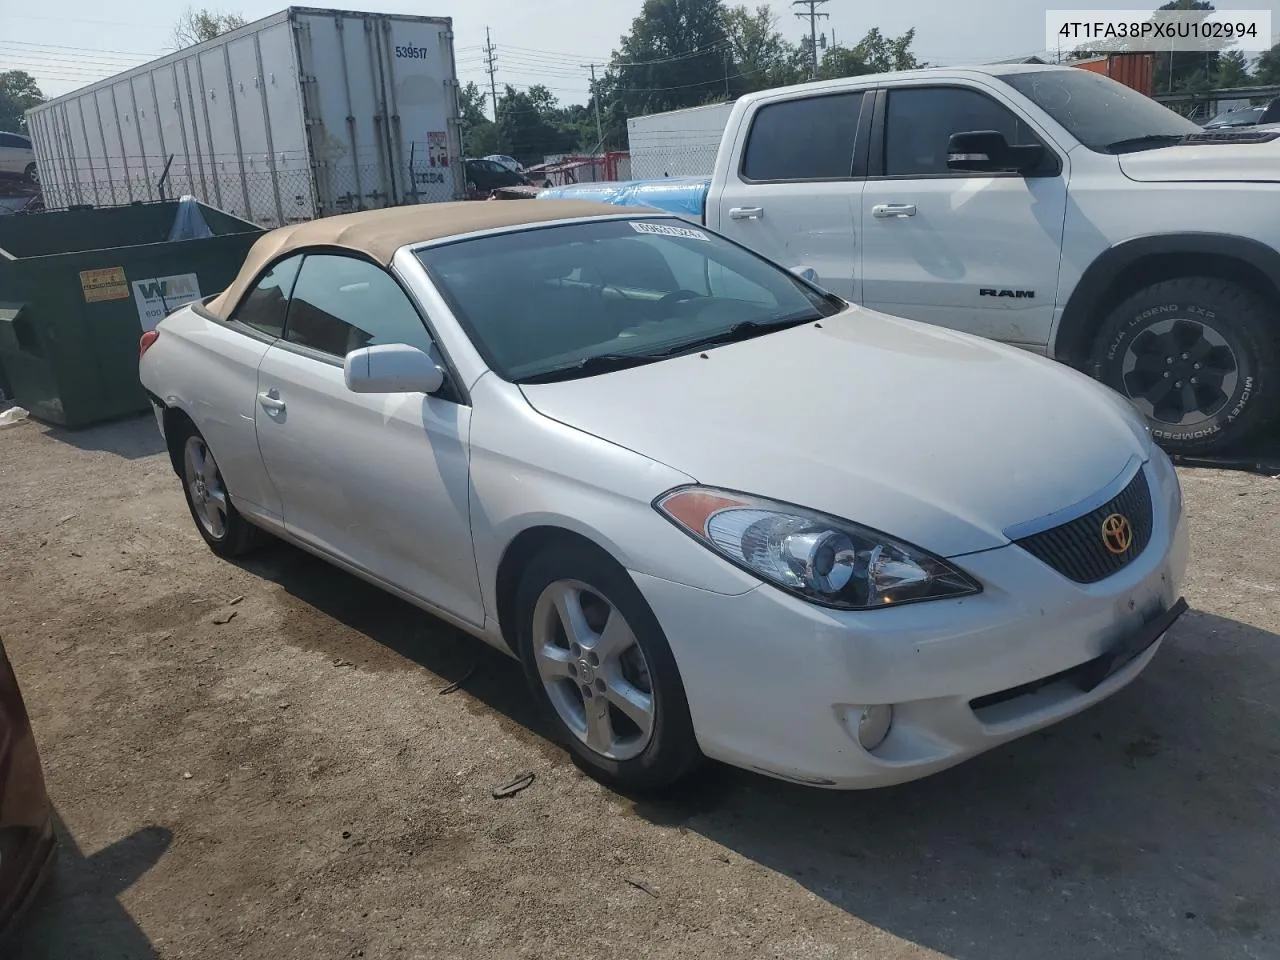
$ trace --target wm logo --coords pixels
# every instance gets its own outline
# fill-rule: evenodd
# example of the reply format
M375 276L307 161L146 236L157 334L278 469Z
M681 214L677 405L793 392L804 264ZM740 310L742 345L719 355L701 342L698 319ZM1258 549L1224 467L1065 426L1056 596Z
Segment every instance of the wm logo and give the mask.
M142 283L140 289L145 299L167 299L174 296L185 295L191 295L197 293L195 286L187 278L170 278L172 279L156 280Z

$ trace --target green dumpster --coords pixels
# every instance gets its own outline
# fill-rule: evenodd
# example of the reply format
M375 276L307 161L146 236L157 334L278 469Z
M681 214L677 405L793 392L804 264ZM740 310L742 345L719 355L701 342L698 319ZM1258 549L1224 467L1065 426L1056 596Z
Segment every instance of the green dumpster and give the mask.
M261 228L188 199L103 208L0 217L0 391L42 421L74 428L146 410L150 405L137 378L138 338L168 312L185 303L217 294L232 281ZM171 233L197 238L170 240Z

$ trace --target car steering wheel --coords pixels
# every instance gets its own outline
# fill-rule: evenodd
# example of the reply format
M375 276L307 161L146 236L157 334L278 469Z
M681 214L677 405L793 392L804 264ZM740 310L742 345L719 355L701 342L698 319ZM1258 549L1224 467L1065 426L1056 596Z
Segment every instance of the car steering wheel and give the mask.
M704 295L698 293L687 289L680 289L669 293L660 298L657 305L665 307L672 304L684 302L694 299L703 298Z

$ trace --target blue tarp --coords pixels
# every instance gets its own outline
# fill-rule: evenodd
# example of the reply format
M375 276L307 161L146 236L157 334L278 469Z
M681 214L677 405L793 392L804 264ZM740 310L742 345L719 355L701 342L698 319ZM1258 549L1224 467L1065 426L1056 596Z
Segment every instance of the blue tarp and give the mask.
M555 198L590 200L616 205L657 208L701 223L704 219L705 203L711 181L709 177L691 177L654 180L576 184L546 189L538 193L538 199Z

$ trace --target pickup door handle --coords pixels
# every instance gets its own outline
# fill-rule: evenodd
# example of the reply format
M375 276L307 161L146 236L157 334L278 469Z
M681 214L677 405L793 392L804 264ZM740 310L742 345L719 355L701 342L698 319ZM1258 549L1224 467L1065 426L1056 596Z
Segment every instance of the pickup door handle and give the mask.
M263 392L258 394L258 400L261 406L270 413L278 413L286 411L286 403L279 398L277 391L273 391Z
M917 212L916 204L892 203L874 205L871 210L874 217L880 219L897 219L915 216Z
M763 207L734 207L729 210L729 215L731 219L738 220L760 219L763 214Z

